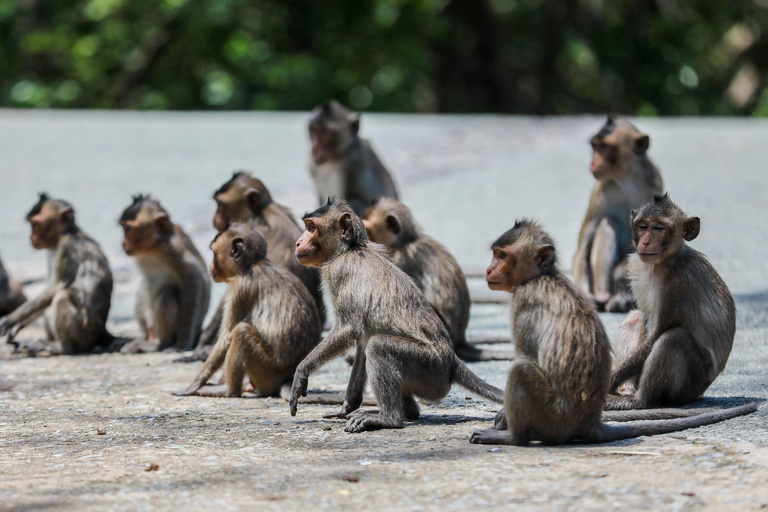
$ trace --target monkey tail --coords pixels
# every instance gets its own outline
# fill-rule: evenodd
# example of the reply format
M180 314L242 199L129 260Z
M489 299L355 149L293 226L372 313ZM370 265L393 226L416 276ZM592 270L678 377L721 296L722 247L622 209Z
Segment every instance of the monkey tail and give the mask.
M655 421L645 421L630 425L612 425L600 424L597 430L585 441L592 443L601 443L633 438L641 436L646 436L670 433L698 427L715 423L739 416L754 413L757 409L757 404L753 402L749 404L713 412L705 413L690 417Z
M480 361L509 360L515 360L515 352L512 350L502 350L498 349L494 350L490 349L483 349L475 347L465 342L455 345L454 349L459 358L465 361L475 362Z
M468 368L463 361L458 358L458 356L454 356L455 361L452 378L452 382L457 384L485 399L499 404L503 404L504 398L504 394L503 390L489 384L481 379Z
M651 420L661 420L682 418L696 416L704 413L715 412L721 410L716 408L683 409L677 408L657 408L655 409L631 410L617 410L603 411L601 419L604 422L621 422Z

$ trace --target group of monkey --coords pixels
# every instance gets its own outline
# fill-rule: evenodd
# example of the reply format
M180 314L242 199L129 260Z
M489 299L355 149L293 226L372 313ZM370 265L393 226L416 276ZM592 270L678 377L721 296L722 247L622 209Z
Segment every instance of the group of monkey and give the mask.
M156 199L139 194L122 213L123 249L135 260L143 278L136 300L136 317L144 335L142 339L117 339L105 329L113 283L108 262L97 243L79 229L71 204L42 194L27 216L34 248L49 250L49 284L39 296L27 302L19 285L11 282L0 263L0 333L20 351L72 354L117 350L127 353L195 349L184 361L206 360L191 386L174 394L237 397L247 389L259 396L283 396L295 416L299 402L341 405L326 418L347 418L346 432L400 427L420 416L416 397L433 403L447 396L453 382L503 407L490 429L474 432L469 441L487 444L602 442L687 429L754 412L755 403L722 410L681 409L700 397L726 365L735 333L735 305L728 288L704 256L686 244L699 234L700 219L686 216L664 192L660 173L647 155L649 138L624 119L611 117L593 138L591 171L596 179L573 265L573 283L559 272L553 239L534 221L520 220L492 244L492 261L485 274L490 289L511 292L514 352L480 349L465 338L471 300L464 272L446 249L419 229L408 207L398 201L394 181L369 144L359 136L359 115L330 100L312 111L308 129L311 143L310 171L322 206L303 216L303 230L287 208L275 202L261 180L239 171L215 192L213 259L209 271L194 244ZM345 353L352 367L346 396L307 392L309 376L327 362ZM479 379L464 361L513 359L504 391ZM610 344L597 312L634 309L620 327L613 370ZM227 291L208 326L202 328L210 299L210 276L217 282L227 282ZM18 331L43 315L48 339L16 341ZM321 342L325 320L324 297L333 309L333 326ZM366 385L370 387L378 410L362 410ZM218 386L207 383L222 366L224 379ZM635 422L610 426L602 422Z

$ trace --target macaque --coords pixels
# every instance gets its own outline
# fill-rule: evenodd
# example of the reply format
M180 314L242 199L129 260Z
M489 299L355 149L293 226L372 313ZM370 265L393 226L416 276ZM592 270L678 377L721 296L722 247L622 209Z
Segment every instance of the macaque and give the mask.
M131 341L122 348L121 352L130 353L170 350L179 351L192 349L201 333L203 321L209 305L211 285L203 258L185 232L170 220L170 216L157 200L143 195L133 196L133 203L125 209L119 221L124 233L122 244L125 253L134 258L142 275L142 281L136 299L136 316L145 338Z
M23 292L23 288L21 284L10 280L1 260L0 261L0 317L10 313L26 301L26 297Z
M286 207L274 202L269 191L261 181L242 171L238 171L214 193L217 209L212 223L218 232L224 232L231 224L239 222L247 223L259 231L267 241L267 259L296 275L305 285L314 299L322 320L326 319L320 284L320 279L318 270L303 266L296 259L293 248L296 240L302 232L291 211ZM205 329L198 342L195 355L183 359L183 361L203 360L208 356L210 346L217 340L219 328L223 317L223 306L228 299L225 295L220 303L210 323Z
M0 319L0 335L8 334L8 341L13 343L18 332L38 318L43 315L48 340L24 342L17 344L17 349L24 349L31 353L46 351L55 354L80 354L106 350L115 338L106 329L107 317L110 309L113 280L108 262L99 245L76 225L74 208L66 201L53 199L43 193L26 217L31 229L30 242L35 249L48 251L48 285L39 296L26 302L9 314Z
M510 369L504 397L504 410L497 416L494 428L474 432L470 439L471 443L525 445L534 440L547 444L562 444L571 442L600 443L646 435L668 433L709 424L756 411L756 403L682 418L650 421L627 425L608 425L602 422L601 416L610 384L611 347L595 308L589 299L558 271L554 242L538 224L523 219L492 244L493 257L486 276L490 289L510 291L513 299L513 331L518 357ZM623 420L643 419L640 414Z
M369 141L358 136L360 124L360 115L350 111L332 99L315 108L311 113L309 128L311 147L310 173L314 181L320 205L330 198L345 199L356 214L360 215L375 197L391 197L397 199L397 191L393 178L373 150Z
M591 196L588 209L580 231L578 247L573 263L573 277L576 284L594 300L599 309L611 312L625 312L633 307L634 301L629 290L626 273L626 258L632 249L629 222L630 211L646 203L656 194L662 193L663 183L658 169L646 154L651 140L624 119L609 116L604 126L590 141L593 150L593 154L590 170L596 180Z
M354 345L356 352L345 401L339 410L325 416L348 419L345 431L352 432L389 428L402 428L405 420L418 419L420 412L414 397L436 402L446 396L453 382L486 399L501 403L503 391L486 383L469 370L453 351L453 344L443 323L413 281L387 258L385 247L369 241L362 222L344 200L327 204L304 216L305 230L295 245L297 258L304 265L320 268L323 282L333 306L336 320L328 336L299 364L294 377L290 402L291 414L296 415L298 399L306 393L309 376L326 363ZM379 407L377 412L359 410L366 382L370 385Z
M280 394L282 386L290 386L296 366L319 342L322 327L316 305L308 290L296 276L267 258L268 246L264 236L249 225L241 223L231 225L215 237L211 245L214 258L209 270L215 281L229 283L229 291L225 297L224 316L218 339L202 370L187 389L173 394L230 397L241 397L243 378L247 376L255 394L259 396L274 396ZM223 364L226 384L222 386L204 387L210 378Z
M471 301L466 279L460 267L448 250L432 238L422 232L413 219L410 209L395 199L389 198L378 198L364 211L362 220L370 240L387 247L389 256L392 262L414 280L445 326L453 343L456 354L466 361L513 359L515 354L511 351L479 349L467 343L465 332L469 321Z
M631 289L637 301L638 309L630 313L621 326L617 342L618 361L613 375L606 409L643 409L662 406L678 406L691 403L701 396L725 367L732 347L736 326L736 310L733 298L725 283L704 256L686 244L699 236L700 218L687 216L667 195L658 195L631 215L632 241L636 252L630 255L628 266ZM616 395L617 388L626 383L637 391L630 395Z

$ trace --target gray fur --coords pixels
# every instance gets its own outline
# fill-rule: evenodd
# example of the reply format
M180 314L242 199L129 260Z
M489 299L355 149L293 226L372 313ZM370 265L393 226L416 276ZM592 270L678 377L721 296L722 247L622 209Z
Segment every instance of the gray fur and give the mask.
M0 258L0 317L10 313L26 301L21 284L10 280Z

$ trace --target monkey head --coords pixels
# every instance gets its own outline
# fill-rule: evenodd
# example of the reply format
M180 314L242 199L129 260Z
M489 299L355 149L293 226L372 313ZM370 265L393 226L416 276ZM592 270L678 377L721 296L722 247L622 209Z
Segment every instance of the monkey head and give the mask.
M213 197L217 205L217 209L213 219L214 228L219 232L226 230L232 222L245 222L261 215L262 210L273 202L268 190L260 180L243 171L238 171L233 174L232 178L223 185L215 192Z
M606 122L599 132L591 138L590 142L593 152L590 170L594 177L599 180L606 179L616 179L629 172L632 168L633 160L645 156L650 144L650 140L648 136L642 133L633 125L624 119L608 116Z
M368 246L368 239L365 228L361 220L344 200L329 201L313 212L305 214L303 218L305 229L296 244L295 254L299 262L303 265L311 267L320 267L329 262L343 252Z
M166 211L159 202L147 196L141 194L133 197L133 203L123 211L119 222L124 232L122 243L123 248L127 255L134 256L154 250L157 244L167 239L174 233L175 227Z
M26 216L31 228L30 241L34 249L53 249L58 245L59 239L62 234L74 232L77 228L75 222L75 215L73 207L65 201L50 198L44 193L40 193L38 201Z
M632 240L637 253L641 260L646 263L655 264L661 263L670 257L678 253L686 241L692 241L697 237L700 231L700 219L696 217L687 217L683 211L666 194L662 196L656 194L653 199L638 210L633 210L631 214Z
M310 114L309 131L311 146L311 154L314 161L318 165L330 160L338 158L344 151L357 137L360 124L360 115L350 111L335 100L329 100L314 109Z
M267 252L267 241L261 233L249 225L242 223L238 223L217 234L210 246L213 253L213 260L210 266L210 274L215 282L228 282L233 278L246 272L255 264L265 259Z
M554 244L549 235L535 222L524 219L515 223L514 227L503 234L492 245L493 254L491 263L486 272L486 280L490 289L495 290L513 292L516 287L540 276L554 273L556 269L556 254Z
M372 204L363 211L362 220L368 237L371 241L391 247L401 247L416 239L418 235L418 229L414 224L410 209L395 199L386 197L380 197L373 200Z

